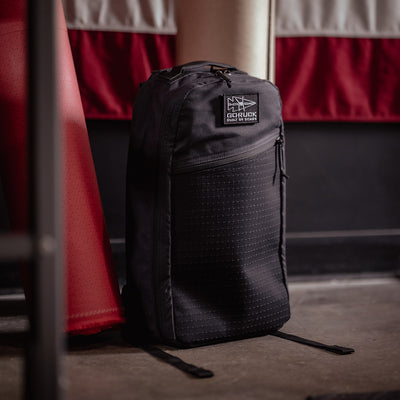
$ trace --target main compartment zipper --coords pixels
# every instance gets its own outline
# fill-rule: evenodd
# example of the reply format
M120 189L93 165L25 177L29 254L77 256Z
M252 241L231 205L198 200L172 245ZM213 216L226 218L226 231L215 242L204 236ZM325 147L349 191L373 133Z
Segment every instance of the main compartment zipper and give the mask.
M217 167L246 159L257 155L275 145L277 149L283 145L283 140L280 134L279 136L275 136L269 137L251 147L248 147L242 151L231 154L224 153L211 158L202 158L197 160L191 161L184 160L174 163L172 170L173 174L179 174L188 173L197 170L203 170ZM280 160L275 160L276 166L279 165L283 173L283 160L279 159ZM280 158L284 155L279 152L281 155L275 154ZM275 178L276 171L274 175Z
M215 75L221 78L226 82L228 87L231 88L232 86L232 81L227 75L228 72L229 74L229 70L225 69L219 69L215 70Z

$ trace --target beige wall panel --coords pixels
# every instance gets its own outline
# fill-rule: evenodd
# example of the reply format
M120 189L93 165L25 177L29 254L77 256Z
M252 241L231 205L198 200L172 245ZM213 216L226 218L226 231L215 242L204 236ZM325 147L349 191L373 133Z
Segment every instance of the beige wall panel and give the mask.
M177 0L177 25L178 29L177 42L177 64L198 60L216 61L231 64L255 76L265 79L267 67L268 25L269 0Z

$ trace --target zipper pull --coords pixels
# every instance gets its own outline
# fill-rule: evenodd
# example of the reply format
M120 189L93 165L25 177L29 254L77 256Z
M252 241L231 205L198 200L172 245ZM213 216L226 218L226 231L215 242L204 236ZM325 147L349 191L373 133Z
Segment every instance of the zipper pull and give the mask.
M275 169L273 179L273 184L275 184L276 177L278 169L279 168L280 173L283 178L287 179L290 177L285 173L284 166L284 158L283 147L284 143L283 136L279 135L276 139L275 144Z
M215 75L221 78L226 82L228 87L230 88L232 87L232 83L231 79L229 79L226 75L227 70L224 70L218 69L215 71Z

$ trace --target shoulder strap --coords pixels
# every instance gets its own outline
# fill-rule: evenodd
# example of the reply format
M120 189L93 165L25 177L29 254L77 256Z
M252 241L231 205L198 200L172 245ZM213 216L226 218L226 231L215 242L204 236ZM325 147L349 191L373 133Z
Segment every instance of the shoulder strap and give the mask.
M167 363L186 373L187 373L197 378L209 378L214 376L213 372L185 362L179 358L168 353L152 345L148 341L150 336L148 332L133 329L129 324L125 324L121 330L121 336L123 340L133 346L141 349L154 357ZM144 322L143 324L140 326L144 326Z
M355 350L351 348L343 347L335 345L329 345L314 341L297 336L278 331L271 333L271 335L302 344L313 347L318 348L340 355L345 355L353 353Z
M185 362L179 358L168 353L156 347L148 345L141 345L140 348L148 353L153 356L193 376L200 379L213 377L215 375L212 371L201 368L191 364Z
M141 349L154 357L167 363L184 372L193 376L193 377L201 379L214 377L214 373L210 370L205 369L185 362L181 359L166 352L152 345L136 345ZM278 331L271 333L272 337L273 336L292 341L313 347L318 348L340 355L345 355L353 353L355 349L334 345L329 345L314 341L290 334Z

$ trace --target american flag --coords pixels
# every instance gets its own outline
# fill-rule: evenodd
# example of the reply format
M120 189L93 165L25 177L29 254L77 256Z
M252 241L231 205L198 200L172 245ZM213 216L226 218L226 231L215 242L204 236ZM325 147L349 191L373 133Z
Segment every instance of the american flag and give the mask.
M343 121L388 122L400 121L400 0L276 0L276 83L281 92L284 107L283 112L285 121ZM175 5L173 0L63 0L71 45L86 118L130 119L134 99L139 83L147 79L152 70L170 67L175 64L175 40L176 34Z

